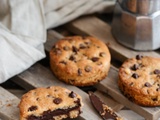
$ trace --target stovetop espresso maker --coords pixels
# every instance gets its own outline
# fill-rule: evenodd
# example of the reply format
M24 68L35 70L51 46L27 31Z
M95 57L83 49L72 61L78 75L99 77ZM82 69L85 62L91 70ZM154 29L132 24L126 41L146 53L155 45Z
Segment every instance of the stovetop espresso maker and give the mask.
M112 33L116 40L123 45L135 50L154 50L160 48L160 0L117 0L114 11L114 14L112 24Z

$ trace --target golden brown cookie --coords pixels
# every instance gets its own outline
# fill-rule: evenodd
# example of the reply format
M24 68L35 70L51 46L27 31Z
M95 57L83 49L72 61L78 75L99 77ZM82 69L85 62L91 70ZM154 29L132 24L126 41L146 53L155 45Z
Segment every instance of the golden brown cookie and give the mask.
M128 99L140 105L145 106L159 106L160 104L160 58L153 58L153 57L137 55L135 58L131 58L125 61L122 65L119 70L119 79L118 84L120 89Z
M106 45L101 41L93 37L86 37L75 36L71 37L67 37L60 40L56 43L54 45L50 52L50 61L51 69L56 77L61 80L69 84L71 84L77 86L86 86L93 85L102 80L107 76L110 66L110 54L108 49Z
M23 95L19 105L20 113L20 120L61 120L65 118L74 118L78 117L81 112L82 102L82 100L80 96L72 91L70 91L67 89L57 86L51 86L53 87L43 88L39 88L32 90L27 93Z

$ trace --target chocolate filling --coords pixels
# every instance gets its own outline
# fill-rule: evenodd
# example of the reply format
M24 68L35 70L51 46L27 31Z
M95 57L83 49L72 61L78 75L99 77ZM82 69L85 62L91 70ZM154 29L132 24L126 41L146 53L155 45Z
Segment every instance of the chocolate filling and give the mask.
M27 120L56 120L52 117L63 115L67 115L69 118L69 113L74 110L75 110L79 111L79 115L81 113L80 108L81 104L79 98L77 102L76 100L76 102L78 105L72 108L64 109L58 109L53 111L49 110L48 111L44 111L41 116L37 116L31 115L27 117Z

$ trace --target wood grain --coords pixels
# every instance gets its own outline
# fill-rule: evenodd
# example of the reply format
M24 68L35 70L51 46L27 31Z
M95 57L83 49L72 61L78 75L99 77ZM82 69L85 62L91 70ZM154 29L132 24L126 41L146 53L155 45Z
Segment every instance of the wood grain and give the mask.
M98 38L106 43L107 43L108 46L110 50L112 57L118 59L116 60L120 60L122 63L125 59L129 58L134 57L138 54L145 55L149 56L160 57L160 55L157 53L153 51L145 51L147 52L139 51L134 51L130 49L123 46L116 41L112 35L111 30L111 29L110 25L97 18L94 16L86 16L88 17L84 17L77 19L70 23L66 25L66 28L72 32L76 34L83 35L90 35Z
M20 100L15 96L14 95L10 93L6 90L4 88L0 87L0 118L3 120L19 120L19 110L17 106Z

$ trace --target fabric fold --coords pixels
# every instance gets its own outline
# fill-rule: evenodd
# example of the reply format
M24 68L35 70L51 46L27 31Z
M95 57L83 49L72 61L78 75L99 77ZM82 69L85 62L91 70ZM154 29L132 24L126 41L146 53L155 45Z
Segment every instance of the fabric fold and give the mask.
M66 23L82 15L86 14L90 14L94 12L107 12L106 9L114 6L116 0L58 0L1 0L0 9L0 83L4 82L10 78L22 72L38 61L45 57L44 46L45 41L46 43L46 33L47 29L56 27Z

